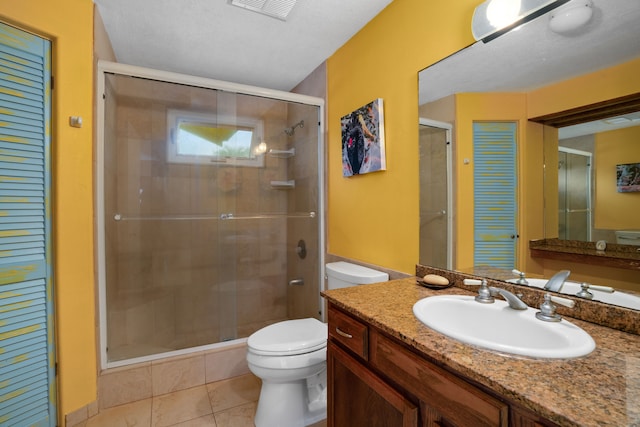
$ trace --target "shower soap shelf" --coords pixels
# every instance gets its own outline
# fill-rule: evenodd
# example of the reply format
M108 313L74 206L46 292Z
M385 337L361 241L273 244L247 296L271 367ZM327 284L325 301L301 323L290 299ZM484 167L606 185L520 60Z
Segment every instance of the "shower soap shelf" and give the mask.
M289 158L295 156L295 148L291 148L287 150L283 150L271 149L270 148L269 153L272 157L285 158Z
M273 189L291 189L295 188L295 180L288 180L286 181L271 181L270 184Z

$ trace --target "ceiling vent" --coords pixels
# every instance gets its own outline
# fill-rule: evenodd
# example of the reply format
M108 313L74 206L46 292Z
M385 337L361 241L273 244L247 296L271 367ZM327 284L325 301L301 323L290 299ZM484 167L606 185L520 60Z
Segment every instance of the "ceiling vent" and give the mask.
M293 8L297 0L228 0L229 4L253 11L272 17L285 21Z

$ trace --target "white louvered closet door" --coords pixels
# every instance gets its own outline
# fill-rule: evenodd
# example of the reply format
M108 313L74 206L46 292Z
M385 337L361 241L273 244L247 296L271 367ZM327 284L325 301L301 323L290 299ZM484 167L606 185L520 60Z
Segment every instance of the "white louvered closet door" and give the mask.
M0 426L56 426L55 366L51 245L50 152L50 107L51 103L50 42L41 38L0 22Z
M517 235L516 220L517 197L516 190L516 122L474 122L473 127L474 151L474 266L488 266L509 269L515 268Z

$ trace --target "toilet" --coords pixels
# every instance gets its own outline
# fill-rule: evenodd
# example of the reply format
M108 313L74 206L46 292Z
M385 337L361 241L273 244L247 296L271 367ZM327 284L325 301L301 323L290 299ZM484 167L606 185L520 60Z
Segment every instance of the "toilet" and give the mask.
M249 337L247 343L247 360L250 371L263 381L254 423L256 427L301 427L316 423L326 418L326 350L328 333L326 324L314 318L306 318L279 322L260 329ZM388 274L364 267L342 261L326 264L327 289L335 289L358 285L387 281Z
M616 244L622 244L629 245L640 246L640 230L615 230L616 238Z

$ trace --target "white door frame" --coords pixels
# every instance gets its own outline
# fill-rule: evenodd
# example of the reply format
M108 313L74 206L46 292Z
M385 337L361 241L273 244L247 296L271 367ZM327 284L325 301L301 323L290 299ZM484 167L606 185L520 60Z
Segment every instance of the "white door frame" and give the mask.
M447 221L447 269L452 270L453 268L453 203L452 164L452 147L453 143L452 138L452 131L453 127L451 124L421 117L419 119L419 125L422 125L437 128L445 130L447 143L446 150L447 192L447 211L446 215Z

